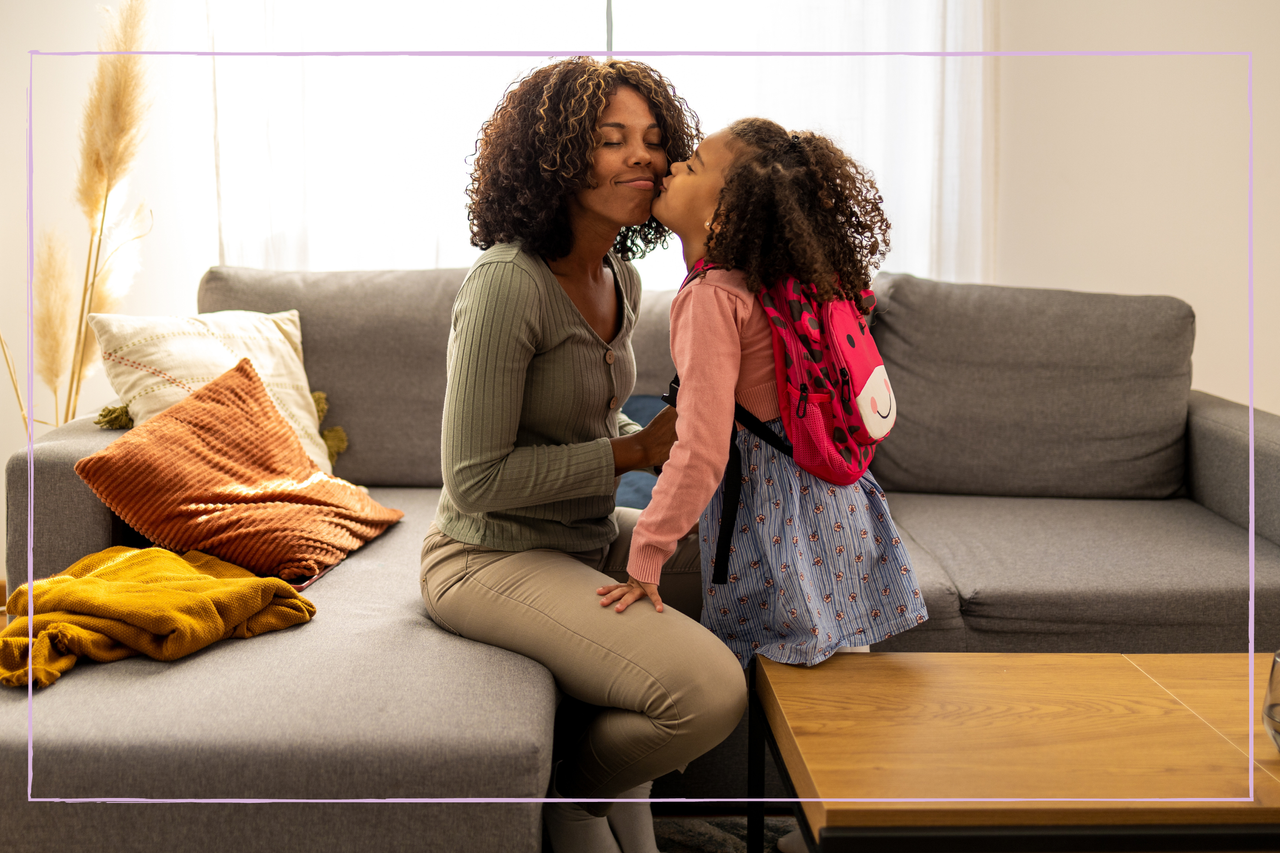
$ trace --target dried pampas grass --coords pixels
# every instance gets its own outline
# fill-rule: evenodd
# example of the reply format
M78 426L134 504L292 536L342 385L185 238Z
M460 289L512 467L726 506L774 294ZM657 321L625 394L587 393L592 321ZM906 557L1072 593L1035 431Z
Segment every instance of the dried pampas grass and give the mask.
M109 258L99 271L88 314L109 314L118 313L121 305L121 294L113 288L113 282L124 277L119 275L114 262ZM80 356L76 373L78 384L89 375L90 371L98 362L100 352L96 338L86 330L85 341Z
M131 220L107 229L103 242L115 247L100 263L86 317L90 314L110 314L119 312L123 297L138 268L138 253L136 241L150 233L150 209L144 204L139 204ZM85 338L74 379L78 387L98 362L100 351L95 337L89 333L86 318Z
M84 280L77 319L72 361L77 367L71 371L64 420L75 418L83 372L97 356L87 325L87 315L98 310L103 298L96 294L104 279L103 272L110 258L103 260L104 238L112 193L128 172L137 153L146 111L143 57L128 54L141 49L146 0L125 0L111 16L102 50L112 52L99 56L82 122L80 167L76 188L76 198L89 223L90 237Z
M83 377L100 356L86 321L89 313L114 313L137 268L137 240L150 231L147 206L140 204L130 219L119 201L125 197L125 179L138 152L147 105L142 48L146 0L122 0L116 11L107 10L109 19L84 110L80 136L80 161L74 197L89 224L89 239L82 286L77 300L67 250L61 240L47 232L41 235L34 274L37 373L54 394L54 426L74 418ZM0 344L26 429L28 415L7 343L0 336ZM66 378L66 400L59 401L58 386Z
M0 346L12 385L16 396L19 409L25 432L29 429L27 414L23 399L11 356L7 344L2 335L0 335Z
M59 236L47 231L41 234L36 253L33 286L34 292L35 358L37 374L54 395L55 421L58 413L58 385L69 370L72 346L71 333L73 319L74 283L67 246Z
M78 201L91 226L97 226L104 211L105 201L112 188L128 171L136 154L146 109L143 57L126 53L107 53L99 56L94 79L84 109L81 131L81 162L76 191ZM114 13L108 23L108 32L99 50L129 52L138 51L142 44L145 7L143 0L126 0L123 6Z

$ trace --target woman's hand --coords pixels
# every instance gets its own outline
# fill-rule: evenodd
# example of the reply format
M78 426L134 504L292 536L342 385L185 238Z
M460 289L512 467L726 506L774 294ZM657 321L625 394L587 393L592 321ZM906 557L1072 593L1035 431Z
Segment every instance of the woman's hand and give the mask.
M624 612L627 607L644 597L648 597L652 602L656 611L660 613L664 610L658 591L658 584L642 582L633 577L629 577L627 583L609 585L597 589L597 594L603 596L601 600L601 606L608 606L617 601L615 609L618 613Z
M657 414L645 428L635 434L638 438L642 436L649 454L650 464L658 469L668 460L671 448L677 439L676 427L677 411L674 407L666 406Z
M652 467L659 468L668 460L671 447L677 439L675 427L677 419L676 409L669 406L662 409L645 428L630 435L611 439L615 463L615 477L630 471Z

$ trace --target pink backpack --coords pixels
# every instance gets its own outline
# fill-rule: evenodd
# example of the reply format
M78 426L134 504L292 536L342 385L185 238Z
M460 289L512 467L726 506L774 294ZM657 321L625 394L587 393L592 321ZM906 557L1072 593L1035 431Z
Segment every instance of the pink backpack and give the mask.
M883 363L863 316L852 301L819 302L815 287L791 277L757 294L771 324L779 407L787 440L778 436L741 405L735 404L735 420L818 478L837 485L852 485L867 471L877 445L888 435L896 419L896 402ZM713 561L713 583L726 583L728 555L740 497L741 459L731 435L720 529ZM680 288L713 267L699 260ZM679 383L677 375L662 400L675 407ZM870 289L861 291L864 304L874 305L874 294Z
M897 417L895 400L884 366L864 318L852 301L818 302L815 286L790 278L758 294L771 325L780 411L796 464L805 470L835 485L851 485L867 471L877 445L888 435ZM870 289L861 292L864 304L874 305L874 295Z

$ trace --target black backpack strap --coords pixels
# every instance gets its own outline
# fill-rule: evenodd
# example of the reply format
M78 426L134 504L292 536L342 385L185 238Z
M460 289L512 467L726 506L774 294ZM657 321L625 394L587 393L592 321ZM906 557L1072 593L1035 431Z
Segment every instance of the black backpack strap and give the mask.
M741 494L742 460L736 441L736 427L731 431L729 455L724 474L724 486L720 525L713 565L712 584L726 585L729 550L735 530ZM793 455L793 447L742 406L735 403L735 420L776 449L789 457ZM676 407L680 382L678 374L670 381L668 393L661 397L665 404Z
M784 438L780 437L749 411L739 404L735 404L735 419L754 434L788 457L793 457L793 446Z
M733 435L731 435L729 456L725 470L722 509L719 532L713 564L712 583L722 585L727 583L727 569L731 543L735 530L741 492L741 481L742 467L741 456Z
M660 399L667 405L674 408L677 407L677 401L680 379L677 373L671 380L667 394L661 395Z

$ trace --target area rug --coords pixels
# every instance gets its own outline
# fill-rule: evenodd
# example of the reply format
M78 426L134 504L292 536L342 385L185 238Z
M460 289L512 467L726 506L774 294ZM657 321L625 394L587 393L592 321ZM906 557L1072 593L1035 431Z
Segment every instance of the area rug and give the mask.
M746 853L747 817L655 817L654 824L658 849L663 853ZM776 853L776 841L797 827L796 819L789 817L765 817L765 853Z

